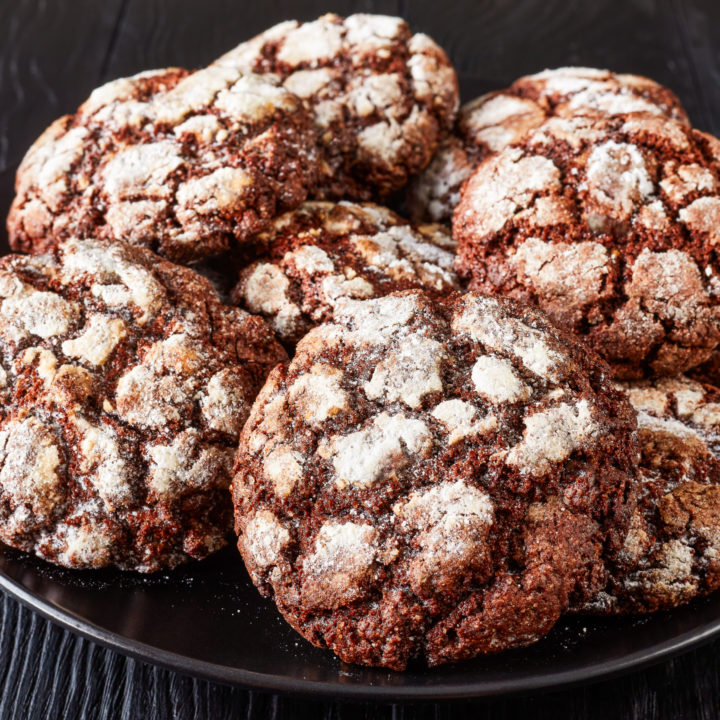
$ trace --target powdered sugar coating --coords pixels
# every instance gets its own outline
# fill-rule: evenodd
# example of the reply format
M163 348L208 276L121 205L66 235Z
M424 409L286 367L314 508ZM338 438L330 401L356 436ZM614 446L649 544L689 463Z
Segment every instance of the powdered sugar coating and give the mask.
M680 377L622 384L623 388L638 413L640 449L640 499L622 550L613 566L609 585L583 610L604 613L647 612L678 606L720 587L720 416L720 396L716 388Z
M311 121L299 98L280 86L277 79L260 77L227 68L211 67L191 73L180 69L157 70L114 81L96 90L75 114L57 120L30 148L17 173L15 198L8 221L11 245L16 250L43 252L54 238L89 237L119 239L150 248L176 261L185 262L221 252L262 229L273 216L301 203L316 175L315 139Z
M441 589L466 572L468 566L474 564L482 566L490 549L487 537L494 523L494 506L489 494L459 480L432 487L427 490L411 492L406 501L397 502L393 507L393 513L401 520L401 527L417 531L415 542L419 551L404 567L410 585L421 595L428 583Z
M331 461L334 470L335 484L342 489L349 486L370 487L380 480L388 469L406 463L415 456L426 454L429 449L431 436L427 425L420 420L408 416L403 412L395 414L381 413L374 418L369 426L355 432L340 436L322 442L317 453L322 457Z
M455 72L442 49L424 34L413 34L403 19L379 15L357 14L344 18L329 13L312 22L284 22L232 50L216 61L215 66L259 73L271 73L281 77L285 87L305 99L314 112L322 157L319 186L313 190L315 198L366 200L385 197L401 188L409 178L427 165L444 133L452 126L458 104L458 87Z
M525 134L538 127L550 117L569 117L575 115L602 117L638 113L669 117L685 124L690 124L677 97L669 90L646 78L589 68L571 67L546 71L521 78L504 90L488 93L460 107L454 132L443 142L425 171L411 183L405 196L411 219L438 222L449 221L460 199L460 189L480 162L490 155L520 141Z
M368 203L306 202L297 209L277 218L268 229L256 238L260 257L241 272L239 281L233 292L233 299L241 306L266 318L281 339L294 343L316 324L331 319L348 300L378 297L397 290L419 287L442 293L457 288L458 282L452 267L454 259L453 244L449 233L438 226L412 226L388 209Z
M688 370L706 360L720 341L719 267L714 253L713 203L719 202L720 168L707 137L677 122L652 115L628 114L610 118L552 117L518 143L483 161L467 183L453 221L453 233L459 242L456 269L476 290L509 296L541 306L559 324L586 337L589 343L608 360L619 378L670 375Z
M3 417L0 428L0 536L4 542L70 568L112 566L149 572L204 556L224 545L231 525L228 488L238 435L258 388L270 366L285 355L262 320L220 303L209 283L190 270L170 264L145 249L104 241L69 239L50 255L6 256L0 263L0 349L3 359Z
M522 381L515 371L513 365L509 360L488 356L480 356L475 363L472 370L472 381L476 391L494 402L511 402L527 399L530 393L528 386Z
M590 407L584 399L575 404L562 403L547 410L533 414L526 418L522 441L513 447L507 455L507 463L531 473L538 474L549 471L554 463L562 462L572 453L593 440L601 430L595 421Z
M254 564L261 568L265 568L278 562L283 548L290 541L290 534L272 513L266 510L259 510L247 523L245 537L247 538L246 551L253 560Z
M343 523L328 521L320 529L316 538L314 551L304 559L303 568L305 579L301 590L305 604L311 608L332 609L352 601L361 594L358 587L369 573L376 554L375 541L377 533L371 525L348 522Z
M430 414L443 425L448 432L447 442L451 445L469 435L494 431L497 427L497 418L491 414L479 420L477 408L471 403L456 398L440 402Z
M343 660L399 668L416 655L436 664L530 642L544 634L567 607L570 592L592 598L604 581L603 545L611 556L624 536L634 474L634 420L629 404L609 386L608 369L537 314L507 302L472 294L435 297L417 290L343 303L332 321L314 328L298 343L293 361L272 371L243 430L233 486L240 550L259 589L273 597L289 622L313 642L332 648ZM272 564L256 561L250 548L267 542L251 523L257 512L268 512L281 523L276 537L288 539Z
M400 401L412 408L420 407L425 396L444 391L440 371L445 352L441 343L414 333L406 336L401 347L390 352L376 367L370 379L363 387L368 398L375 400L382 398L387 402Z
M289 397L294 406L309 424L319 426L330 417L348 409L349 396L342 387L344 372L322 363L316 363L310 369L309 373L299 378L289 389Z

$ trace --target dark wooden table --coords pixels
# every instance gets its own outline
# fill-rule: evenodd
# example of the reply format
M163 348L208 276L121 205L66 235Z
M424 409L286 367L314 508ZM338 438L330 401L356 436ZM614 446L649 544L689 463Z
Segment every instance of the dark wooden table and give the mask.
M561 65L584 64L649 75L676 90L697 127L720 135L720 0L598 0L574 3L567 0L364 0L329 0L244 2L235 0L0 0L0 213L4 214L11 200L14 171L27 146L56 116L73 110L94 87L111 78L165 65L198 66L271 24L289 18L309 19L330 10L345 14L360 11L404 15L416 29L428 31L450 52L462 80L465 99L508 83L521 74ZM411 705L355 705L271 696L188 678L110 652L53 625L0 594L0 719L101 718L167 718L272 720L283 718L501 719L620 718L720 718L720 641L651 669L595 685L535 696L484 701Z

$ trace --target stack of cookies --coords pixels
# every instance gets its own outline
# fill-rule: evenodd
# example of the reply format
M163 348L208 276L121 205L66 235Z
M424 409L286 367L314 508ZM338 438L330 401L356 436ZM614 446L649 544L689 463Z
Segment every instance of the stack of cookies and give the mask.
M74 113L51 124L20 165L8 226L13 254L0 260L0 539L64 567L155 571L206 557L234 538L254 584L303 636L347 661L402 670L410 661L435 665L535 642L567 612L626 613L671 608L720 587L720 389L720 145L720 141L693 128L673 92L645 78L583 68L544 71L459 107L456 73L440 46L396 17L327 15L312 23L283 22L197 71L174 68L146 72L102 86Z

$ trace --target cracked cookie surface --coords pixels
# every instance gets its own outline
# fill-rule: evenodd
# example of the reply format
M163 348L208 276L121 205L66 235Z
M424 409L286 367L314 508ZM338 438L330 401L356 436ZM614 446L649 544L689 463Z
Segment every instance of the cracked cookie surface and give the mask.
M428 164L444 133L453 126L459 95L455 71L443 50L427 34L413 34L401 18L357 13L346 18L328 14L312 22L287 21L272 28L224 55L214 64L252 72L277 74L283 79L284 86L307 101L314 115L320 141L320 180L312 195L317 199L345 199L360 200L381 199L400 189L410 177L420 171Z
M225 544L232 526L232 509L228 490L239 432L269 368L286 357L262 319L222 304L208 282L189 269L173 265L145 249L104 241L69 239L50 254L30 256L9 255L0 260L0 533L3 542L72 569L115 566L149 573L209 554Z
M679 606L698 596L705 595L720 587L720 421L720 391L680 376L625 384L621 386L638 412L638 433L641 453L639 478L640 498L623 547L612 567L610 583L592 602L578 610L603 614L642 613Z
M520 78L506 89L489 93L463 105L460 109L454 131L443 141L428 167L411 182L406 193L406 203L410 217L416 221L449 222L460 199L461 187L481 161L491 154L519 141L525 134L553 116L566 117L577 115L601 117L638 112L669 117L689 125L687 117L677 97L668 89L644 77L582 67L565 67Z
M705 361L720 341L720 267L716 250L720 235L720 140L665 118L638 114L600 120L586 117L552 118L514 145L482 162L466 185L453 222L453 234L459 242L456 271L470 280L471 289L501 294L538 305L559 324L580 335L609 361L618 377L626 379L677 374Z
M74 115L65 116L53 123L28 151L16 176L16 195L7 221L12 249L42 253L53 239L71 237L119 239L149 248L174 261L183 263L222 252L260 230L276 215L303 202L316 172L315 134L309 114L297 97L278 85L278 81L216 66L193 72L175 68L152 71L110 82L95 91Z
M532 643L547 632L573 599L592 598L606 584L605 561L621 546L634 504L636 443L635 417L628 402L611 384L607 366L539 314L508 301L472 294L434 299L419 291L406 291L371 300L348 300L332 322L314 328L299 343L293 361L272 371L242 432L233 485L238 545L253 580L264 595L272 596L288 622L313 643L331 649L344 661L401 669L414 658L434 665Z
M268 229L254 239L260 250L260 258L242 271L232 299L244 308L265 318L282 341L295 343L312 327L332 319L334 310L348 299L368 299L411 288L421 288L440 293L456 290L459 282L453 268L455 246L449 233L439 226L413 226L390 210L375 204L306 202L297 209L277 218Z

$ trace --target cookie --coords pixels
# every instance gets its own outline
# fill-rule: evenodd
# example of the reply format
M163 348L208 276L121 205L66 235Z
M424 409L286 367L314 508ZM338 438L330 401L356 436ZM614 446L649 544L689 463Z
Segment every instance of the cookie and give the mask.
M435 665L531 643L546 633L572 600L594 597L606 582L604 559L620 548L633 509L636 453L635 417L624 395L611 387L608 367L568 336L552 327L541 314L508 301L470 293L434 299L416 289L365 301L349 300L331 322L312 329L299 343L292 363L275 367L255 403L241 436L233 486L238 545L252 578L263 594L272 596L288 622L313 644L332 649L343 661L401 669L414 659Z
M284 22L242 44L216 61L216 65L246 71L280 75L285 87L306 100L314 115L320 139L321 168L319 184L313 190L313 198L363 200L382 199L400 189L411 176L421 171L431 159L443 135L452 127L459 100L456 74L445 52L425 34L413 34L403 19L378 15L357 14L344 18L328 13L314 22Z
M229 488L238 435L256 394L271 367L286 356L263 320L222 304L208 282L189 269L168 263L145 249L107 241L69 239L50 254L29 256L10 255L0 259L0 395L0 540L62 566L77 568L115 567L146 572L169 568L192 558L202 558L223 546L233 525Z
M669 117L685 124L689 121L677 97L668 89L644 77L582 67L569 67L546 71L521 78L506 89L486 94L462 106L453 133L444 140L430 164L409 186L406 195L406 203L409 215L415 221L448 222L459 201L461 186L481 161L489 155L517 142L528 132L554 116L567 117L578 115L602 117L639 112Z
M56 238L83 237L123 240L149 248L174 261L184 263L224 251L262 229L274 216L303 202L315 177L316 166L314 126L302 102L271 78L243 74L230 68L214 67L192 73L179 69L156 70L113 81L95 91L76 113L59 119L35 142L20 165L16 180L16 194L7 223L12 249L41 253Z
M640 450L640 497L627 538L614 566L608 587L581 610L603 614L642 613L675 607L720 588L720 390L680 377L628 383L624 388L638 415Z
M578 334L607 359L620 379L679 374L705 361L720 341L720 267L716 250L720 235L720 140L663 117L637 114L599 120L584 117L552 118L514 145L483 161L466 184L453 220L453 234L459 242L456 268L475 290L506 295L541 306L555 322Z
M266 249L259 259L243 270L233 293L233 300L249 311L263 316L284 342L295 343L310 329L322 322L332 320L335 309L349 299L368 299L411 288L422 288L439 293L457 290L458 280L452 268L454 260L454 244L449 233L439 226L412 226L393 212L379 205L344 202L336 203L315 201L305 203L296 210L279 217L255 241Z

